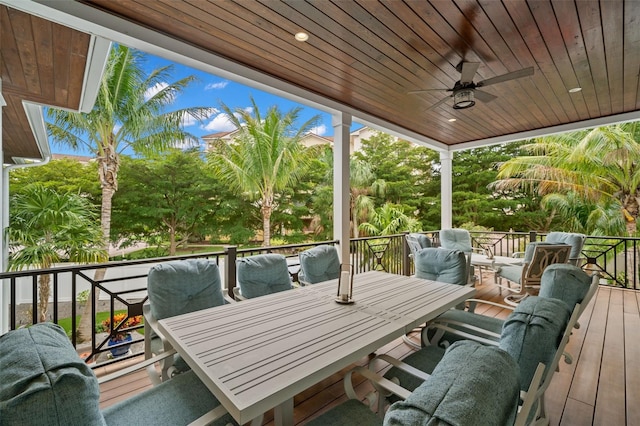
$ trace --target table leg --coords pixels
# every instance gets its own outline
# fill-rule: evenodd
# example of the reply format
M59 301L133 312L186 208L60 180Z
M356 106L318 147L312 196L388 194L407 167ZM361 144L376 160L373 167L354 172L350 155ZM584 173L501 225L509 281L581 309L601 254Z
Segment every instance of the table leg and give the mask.
M293 416L294 402L292 398L279 405L274 408L274 422L276 426L293 426Z

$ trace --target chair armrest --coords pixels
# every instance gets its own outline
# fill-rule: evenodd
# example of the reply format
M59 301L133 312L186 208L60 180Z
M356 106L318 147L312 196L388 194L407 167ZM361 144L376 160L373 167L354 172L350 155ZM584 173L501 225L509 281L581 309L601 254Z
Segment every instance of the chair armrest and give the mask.
M234 297L236 301L240 301L247 300L247 298L243 296L242 295L240 292L240 288L238 287L234 287L233 289Z
M385 378L379 374L365 367L360 366L352 369L345 374L344 381L345 394L351 399L359 399L358 395L357 395L353 386L352 375L355 372L360 374L367 379L372 382L373 386L378 390L382 389L392 393L405 400L411 393L411 392L390 380Z
M512 253L511 257L516 258L524 258L525 252L521 251L523 252L516 252Z
M516 308L515 307L508 305L506 305L495 302L479 299L475 299L471 298L473 299L468 299L464 302L468 302L476 304L484 304L493 306L505 309L508 309L512 311Z
M440 330L440 334L436 334L433 338L432 342L438 340L444 332L448 332L464 338L488 345L499 346L500 334L489 331L480 327L457 321L449 320L445 323L439 323L435 321L426 326L430 329L435 329ZM471 333L472 331L477 333L480 335L473 334ZM460 329L449 326L453 326L460 327Z

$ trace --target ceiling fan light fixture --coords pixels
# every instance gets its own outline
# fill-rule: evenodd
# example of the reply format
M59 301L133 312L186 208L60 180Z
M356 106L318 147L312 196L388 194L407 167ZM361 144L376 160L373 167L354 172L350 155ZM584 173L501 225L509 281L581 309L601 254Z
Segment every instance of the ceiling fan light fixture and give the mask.
M473 90L469 89L463 89L456 91L453 95L454 100L453 109L462 109L469 108L475 105L474 96Z

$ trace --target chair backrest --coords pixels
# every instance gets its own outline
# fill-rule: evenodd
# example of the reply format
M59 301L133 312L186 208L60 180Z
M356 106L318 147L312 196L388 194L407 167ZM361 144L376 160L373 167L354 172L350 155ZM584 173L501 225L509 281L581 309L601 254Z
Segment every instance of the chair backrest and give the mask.
M527 250L531 250L531 256L530 260L526 259L527 255L525 253L525 266L523 272L521 283L524 286L540 285L543 272L549 265L557 263L566 263L568 260L571 246L564 244L555 245L551 244L530 243L531 249L527 246Z
M472 252L472 243L470 233L465 229L454 228L452 229L443 229L439 231L440 246L446 249L459 250L465 252Z
M100 389L93 370L78 356L61 326L50 323L39 323L30 327L11 331L0 337L0 416L0 423L22 425L102 425L106 424L99 407Z
M592 277L580 268L574 265L557 263L548 266L542 274L539 296L543 297L559 299L565 302L569 308L573 309L577 303L585 308L597 289L599 275L595 274Z
M225 303L218 266L214 262L204 259L189 259L166 262L156 265L150 269L147 280L150 309L153 316L156 320L221 305Z
M411 256L415 256L415 253L419 250L423 248L432 247L431 239L425 235L418 233L410 233L405 235L406 242L410 250Z
M586 235L578 233L556 232L550 232L544 241L551 244L567 244L571 246L571 251L569 257L570 263L577 264L582 254L582 249L586 239Z
M236 263L237 267L237 278L241 293L243 298L250 298L257 297L277 292L288 290L293 288L285 256L278 254L269 253L252 256L237 259Z
M486 346L470 341L458 341L449 347L429 378L416 388L406 400L393 403L385 414L384 425L409 425L427 424L450 425L493 425L500 426L514 423L518 407L520 385L518 378L518 367L512 357L506 352L495 347Z
M451 250L431 247L419 250L414 257L415 271L415 277L420 278L460 285L466 285L468 282L467 265L467 259L464 252L457 250Z
M521 301L514 311L504 323L500 340L499 347L508 352L515 360L519 366L521 390L526 393L540 363L545 365L542 382L536 391L535 407L529 416L531 420L536 412L543 414L539 411L543 406L544 393L550 384L553 374L557 369L573 328L577 322L580 310L579 306L573 307L573 314L564 302L558 299L533 296Z
M324 281L336 279L340 276L340 261L336 247L329 245L320 245L304 251L299 254L300 266L299 281L312 284Z

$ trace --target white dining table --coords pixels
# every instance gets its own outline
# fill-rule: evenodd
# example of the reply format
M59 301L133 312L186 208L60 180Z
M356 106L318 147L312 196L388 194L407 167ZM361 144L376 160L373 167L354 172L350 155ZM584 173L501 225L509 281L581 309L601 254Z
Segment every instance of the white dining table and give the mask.
M159 321L160 330L203 382L239 424L245 424L273 408L276 425L293 425L293 397L316 383L337 372L470 297L475 293L474 288L449 284L375 271L355 275L353 287L354 303L347 305L335 303L339 281L334 280L165 319Z

